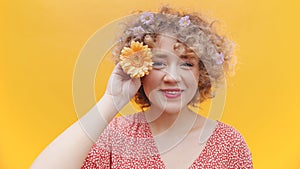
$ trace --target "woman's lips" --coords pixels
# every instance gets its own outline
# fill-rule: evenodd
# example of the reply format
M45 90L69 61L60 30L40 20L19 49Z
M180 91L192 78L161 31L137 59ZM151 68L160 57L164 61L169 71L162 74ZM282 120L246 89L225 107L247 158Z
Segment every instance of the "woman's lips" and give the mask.
M162 89L159 91L162 91L165 97L172 99L180 97L182 92L184 91L180 89Z

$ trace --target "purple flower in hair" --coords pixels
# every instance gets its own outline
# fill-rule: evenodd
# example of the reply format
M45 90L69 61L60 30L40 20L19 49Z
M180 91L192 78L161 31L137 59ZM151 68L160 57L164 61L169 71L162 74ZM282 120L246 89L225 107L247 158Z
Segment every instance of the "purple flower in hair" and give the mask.
M183 27L185 27L189 26L191 21L190 22L189 16L183 16L185 17L181 17L181 19L179 21L179 25Z
M140 18L142 23L146 25L148 25L152 23L153 21L153 19L154 15L152 13L148 12L144 12L141 16Z
M134 36L141 36L144 32L145 34L145 30L140 26L137 26L137 27L132 28L132 32Z

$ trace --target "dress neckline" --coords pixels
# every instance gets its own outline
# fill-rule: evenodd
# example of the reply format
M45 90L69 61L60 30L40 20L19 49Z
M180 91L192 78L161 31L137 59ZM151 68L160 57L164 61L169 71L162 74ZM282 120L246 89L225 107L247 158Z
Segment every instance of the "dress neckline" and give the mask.
M188 168L189 169L193 167L197 162L198 160L199 162L204 153L205 152L209 149L208 148L211 144L213 136L215 135L220 126L220 121L216 120L216 124L212 132L205 142L204 145L205 143L204 147L199 154L191 164ZM155 149L154 151L157 152L157 156L160 162L163 166L165 168L167 168L163 160L162 159L153 135L151 130L150 125L147 121L145 117L144 112L141 112L142 116L143 119L148 129L149 133L149 134L151 137L152 138Z

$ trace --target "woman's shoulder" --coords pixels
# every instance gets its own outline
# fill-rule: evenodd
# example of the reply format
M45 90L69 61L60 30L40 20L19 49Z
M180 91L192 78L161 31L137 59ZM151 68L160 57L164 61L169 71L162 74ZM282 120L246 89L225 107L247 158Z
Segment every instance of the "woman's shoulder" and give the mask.
M252 155L245 140L240 132L235 128L230 125L226 124L222 122L218 121L218 123L216 129L213 134L211 140L211 144L218 145L224 150L220 151L221 152L226 152L230 158L229 162L228 164L229 168L253 168L252 159Z
M117 128L132 127L138 125L143 125L147 123L147 122L143 114L143 112L139 112L137 113L136 113L128 115L122 115L114 117L110 124L111 126Z
M226 145L243 145L247 146L246 142L241 133L237 129L230 125L220 121L217 121L217 125L215 130L212 136L214 140L222 143Z

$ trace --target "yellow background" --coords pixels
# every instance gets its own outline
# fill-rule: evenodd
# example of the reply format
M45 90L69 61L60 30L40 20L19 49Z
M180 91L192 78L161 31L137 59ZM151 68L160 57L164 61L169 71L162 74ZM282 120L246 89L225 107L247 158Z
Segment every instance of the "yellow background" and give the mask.
M229 84L225 109L222 121L230 124L236 128L242 133L248 144L253 156L254 167L259 169L276 168L300 169L300 163L299 108L300 89L299 67L300 57L299 46L300 32L299 14L300 2L289 0L284 1L274 0L184 0L179 1L133 0L84 1L80 0L48 1L44 0L24 1L19 0L11 1L1 1L1 21L0 90L0 169L11 169L28 168L37 155L60 133L77 119L72 100L72 79L76 61L80 51L90 36L97 30L111 21L126 15L135 9L156 10L162 4L169 4L173 7L195 11L200 11L214 18L218 18L225 27L229 36L237 43L237 54L240 62L235 76L231 79Z

